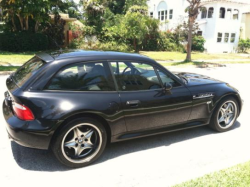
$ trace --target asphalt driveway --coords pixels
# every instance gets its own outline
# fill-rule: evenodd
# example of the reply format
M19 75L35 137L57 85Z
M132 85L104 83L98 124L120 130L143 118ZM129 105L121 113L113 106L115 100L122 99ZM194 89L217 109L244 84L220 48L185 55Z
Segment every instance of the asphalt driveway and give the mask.
M206 127L199 128L176 132L108 145L103 157L96 163L88 167L73 170L63 166L58 162L50 151L44 151L31 149L22 147L8 140L3 117L2 116L2 109L0 109L0 151L1 155L0 160L0 186L12 186L16 185L31 186L82 186L113 187L122 186L126 187L133 186L155 186L159 187L164 186L170 186L194 178L250 160L250 151L249 147L250 137L250 123L249 119L250 103L250 77L250 65L230 65L226 67L204 69L196 68L169 68L175 71L182 71L200 73L228 82L233 86L240 90L241 94L245 101L242 114L239 118L234 129L225 133L216 133ZM3 100L3 94L6 89L5 84L6 76L0 76L0 100Z

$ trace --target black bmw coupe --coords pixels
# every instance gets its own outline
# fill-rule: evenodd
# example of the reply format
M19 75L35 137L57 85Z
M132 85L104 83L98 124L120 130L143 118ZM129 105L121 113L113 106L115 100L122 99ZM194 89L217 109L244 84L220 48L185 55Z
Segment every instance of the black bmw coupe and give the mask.
M76 50L37 54L14 73L10 75L6 82L8 90L5 94L5 100L3 104L3 113L6 121L7 129L10 138L22 146L41 149L51 149L59 161L68 167L82 167L90 164L99 158L103 152L108 142L115 142L168 132L207 125L217 131L222 132L229 130L234 124L241 111L243 102L237 90L228 84L202 75L187 73L172 73L150 58L136 54L130 54L114 52L104 52Z

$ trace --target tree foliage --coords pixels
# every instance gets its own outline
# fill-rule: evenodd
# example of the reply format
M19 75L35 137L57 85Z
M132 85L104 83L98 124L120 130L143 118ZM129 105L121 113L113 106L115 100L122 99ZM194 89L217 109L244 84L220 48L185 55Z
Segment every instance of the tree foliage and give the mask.
M4 16L6 23L10 25L9 26L11 31L24 31L24 30L28 31L28 30L36 32L39 30L39 26L43 23L49 20L49 14L56 13L60 13L58 12L64 11L69 8L69 2L71 1L55 0L2 0L0 3L0 7L2 7ZM31 25L32 27L29 26Z
M250 49L250 39L247 39L243 40L245 39L240 39L238 46L239 53L240 52L244 52L242 53L248 52L246 51Z
M55 14L54 17L54 19L49 22L47 22L45 27L44 28L43 33L44 33L48 36L49 42L49 48L53 49L58 48L60 48L60 46L63 46L65 42L64 29L65 24L66 24L65 20L62 20L60 15L59 14Z
M196 35L193 37L192 50L202 52L204 52L205 49L204 46L206 40L201 36Z

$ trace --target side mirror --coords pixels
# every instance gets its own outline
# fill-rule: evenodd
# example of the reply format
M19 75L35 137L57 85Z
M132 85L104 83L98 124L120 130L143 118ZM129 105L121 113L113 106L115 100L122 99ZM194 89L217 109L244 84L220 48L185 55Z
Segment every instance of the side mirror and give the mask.
M172 89L172 85L168 83L164 83L164 90L169 91Z

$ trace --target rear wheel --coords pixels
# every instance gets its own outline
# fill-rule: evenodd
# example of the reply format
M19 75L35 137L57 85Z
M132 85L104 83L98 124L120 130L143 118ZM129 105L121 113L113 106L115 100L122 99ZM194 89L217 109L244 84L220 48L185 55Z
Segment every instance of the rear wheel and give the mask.
M100 157L105 148L107 140L107 135L105 129L102 124L95 120L88 118L80 118L75 120L74 120L65 125L65 127L61 130L52 147L53 152L59 161L65 165L71 167L81 167L86 166L90 164Z
M210 123L210 127L219 132L223 132L227 131L232 128L235 123L236 119L237 119L239 110L238 103L233 97L227 97L220 101L220 102L215 110Z

